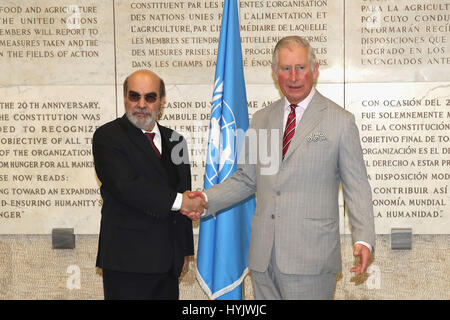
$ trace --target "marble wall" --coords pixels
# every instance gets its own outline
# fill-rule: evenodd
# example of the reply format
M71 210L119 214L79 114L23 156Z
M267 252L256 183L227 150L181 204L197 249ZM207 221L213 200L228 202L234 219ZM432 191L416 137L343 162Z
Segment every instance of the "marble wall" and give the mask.
M218 44L223 1L108 1L66 0L57 2L14 0L0 6L0 129L1 133L0 160L0 232L11 234L49 234L54 227L71 227L79 234L97 234L101 201L91 155L91 137L97 127L123 114L122 81L133 70L148 68L158 73L167 83L167 101L160 122L184 134L189 142L194 189L202 189L213 77ZM295 34L308 37L320 62L319 90L355 115L359 128L368 172L373 191L377 234L387 234L394 227L410 227L418 234L448 234L450 227L449 196L450 136L450 108L449 3L443 0L415 0L340 1L311 0L307 1L239 1L243 58L249 111L250 115L281 97L270 73L271 53L275 43L285 35ZM341 198L342 233L348 233L348 224Z
M12 0L0 5L0 234L50 234L53 228L74 228L76 234L98 234L101 200L91 152L92 135L97 127L123 114L122 83L125 77L135 70L146 68L157 72L166 81L167 101L160 122L184 134L189 143L194 189L202 189L210 107L223 3L217 0L199 1L172 0L168 1L92 1L84 0L38 1ZM318 90L355 115L372 189L377 235L389 234L394 227L411 227L414 234L450 234L450 175L450 2L443 0L333 0L265 1L239 1L242 49L249 115L281 97L271 75L270 64L272 49L281 37L293 34L308 37L320 62ZM341 233L349 234L349 225L341 197Z

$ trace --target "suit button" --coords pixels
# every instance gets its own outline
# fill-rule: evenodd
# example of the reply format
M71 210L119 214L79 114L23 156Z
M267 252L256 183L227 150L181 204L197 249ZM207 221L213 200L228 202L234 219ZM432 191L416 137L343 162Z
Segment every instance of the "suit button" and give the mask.
M276 194L279 196L281 195L281 192L279 191L278 190Z
M275 215L273 213L271 216L272 219L275 219Z

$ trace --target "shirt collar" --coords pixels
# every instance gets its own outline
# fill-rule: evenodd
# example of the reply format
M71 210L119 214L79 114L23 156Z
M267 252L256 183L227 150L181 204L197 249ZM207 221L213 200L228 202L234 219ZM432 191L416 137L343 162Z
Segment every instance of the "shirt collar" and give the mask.
M311 101L316 91L314 87L313 86L310 92L306 98L296 105L299 107L303 109L305 111ZM286 108L289 112L290 110L290 103L285 96L285 110Z
M144 134L148 132L153 133L155 133L155 137L156 136L160 137L161 136L159 128L157 123L155 121L155 124L152 130L151 131L147 131L143 129L141 129Z

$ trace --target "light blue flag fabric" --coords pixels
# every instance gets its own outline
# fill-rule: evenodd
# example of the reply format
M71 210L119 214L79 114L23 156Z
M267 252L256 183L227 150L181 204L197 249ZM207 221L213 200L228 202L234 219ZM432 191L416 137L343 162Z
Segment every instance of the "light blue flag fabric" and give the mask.
M244 134L249 124L245 85L243 71L237 0L226 0L224 5L216 69L211 117L209 130L209 140L204 183L204 188L207 189L233 175L236 169L240 148L244 140ZM242 299L242 282L248 271L248 256L251 228L251 221L255 207L255 197L251 197L210 218L202 219L200 225L197 261L197 278L210 299L237 300Z

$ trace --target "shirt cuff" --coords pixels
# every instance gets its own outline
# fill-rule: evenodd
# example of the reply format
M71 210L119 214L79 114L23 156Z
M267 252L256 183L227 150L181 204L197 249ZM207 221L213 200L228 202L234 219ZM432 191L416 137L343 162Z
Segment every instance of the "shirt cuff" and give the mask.
M177 194L176 198L174 202L171 210L174 211L179 211L181 209L182 201L182 195L181 193L177 193Z
M355 244L361 244L367 247L370 251L370 253L373 253L373 248L369 243L362 241L356 241Z

